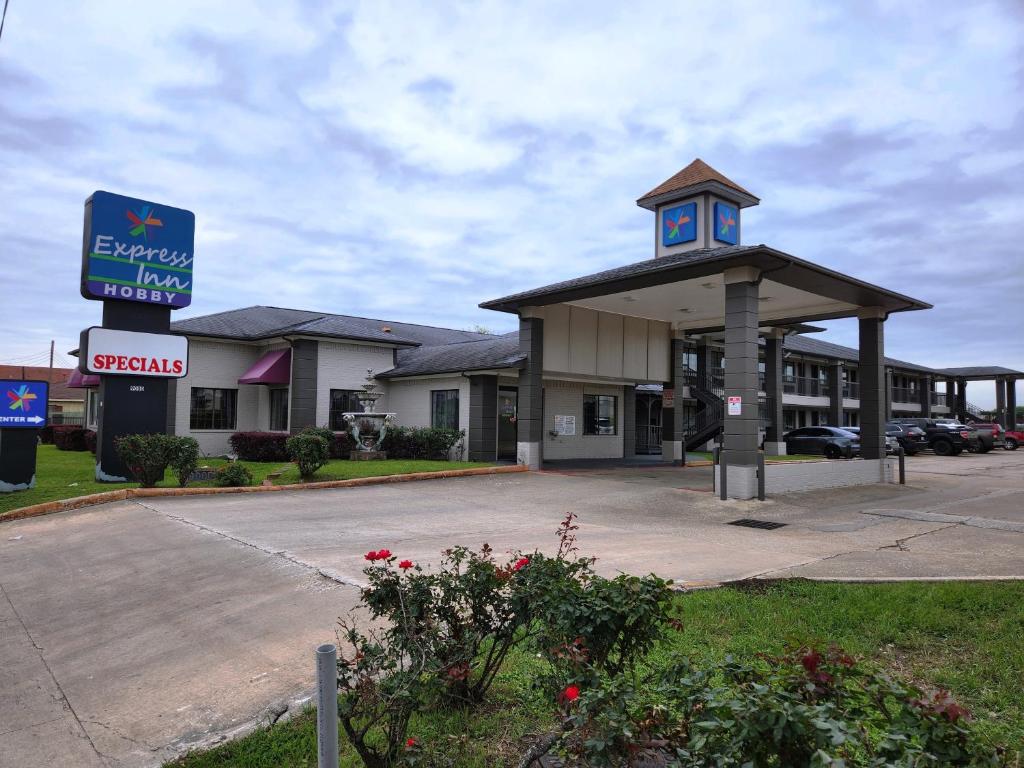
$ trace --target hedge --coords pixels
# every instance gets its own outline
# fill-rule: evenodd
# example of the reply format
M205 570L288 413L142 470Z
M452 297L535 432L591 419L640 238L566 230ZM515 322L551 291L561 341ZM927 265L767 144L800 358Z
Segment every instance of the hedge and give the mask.
M289 461L286 443L291 434L279 432L257 432L235 432L230 439L232 449L239 459L249 461L285 463ZM348 459L351 451L355 449L355 443L346 432L336 432L330 446L330 459Z
M53 441L58 450L69 451L85 451L89 449L86 442L86 429L80 426L68 425L57 425L53 427Z
M464 431L429 427L392 427L387 430L381 449L386 452L389 459L421 459L448 460L452 449L464 438Z
M93 430L86 430L84 436L84 442L87 450L94 454L96 453L97 447L97 432Z

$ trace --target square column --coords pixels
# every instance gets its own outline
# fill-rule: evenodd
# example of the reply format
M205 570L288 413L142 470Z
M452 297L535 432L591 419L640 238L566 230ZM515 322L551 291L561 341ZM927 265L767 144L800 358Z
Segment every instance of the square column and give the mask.
M1016 410L1017 406L1016 395L1016 379L1011 377L1006 380L1006 409L1007 415L1006 428L1012 430L1016 430Z
M860 432L861 438L861 456L865 459L881 459L885 457L885 424L887 420L887 374L884 364L884 330L885 312L879 308L867 308L858 313L859 321Z
M951 378L945 378L945 404L948 409L948 415L952 415L955 411L956 402L955 397L956 388L955 385L955 380Z
M931 413L932 379L928 376L924 376L919 379L919 399L921 410L921 416L924 418L931 418Z
M470 376L470 400L468 434L469 461L495 461L497 457L497 411L498 377L493 375Z
M520 316L519 349L526 358L519 373L518 390L517 439L517 463L534 470L541 469L543 440L543 318Z
M630 458L636 456L636 413L637 403L635 386L626 385L623 389L623 458Z
M1008 423L1007 418L1006 401L1007 383L1005 380L997 378L995 381L996 393L996 414L995 418L998 423L1004 426Z
M722 462L728 472L727 488L729 496L735 498L753 498L756 494L759 427L758 398L759 384L758 367L759 347L758 270L750 268L734 268L725 270L725 320L724 395L725 399L724 434ZM738 403L730 405L730 398L739 398Z
M663 460L670 461L676 466L685 465L685 447L683 393L685 378L685 352L684 339L674 337L671 341L670 356L671 386L674 393L672 408L665 408L663 403L662 416L662 446Z
M842 391L843 369L843 363L840 361L833 361L829 367L829 424L838 427L842 427L843 413L843 396Z
M884 400L885 416L886 420L892 419L893 415L892 403L893 399L893 372L891 368L885 368L884 383L885 387L884 394Z
M784 332L774 329L766 336L765 357L765 394L768 399L769 419L765 439L765 452L772 455L786 455L786 448L783 439L784 430L783 419L783 389L782 385L783 365L783 348Z
M955 414L958 419L966 419L967 413L967 401L966 392L967 382L963 379L958 379L957 384L956 409Z

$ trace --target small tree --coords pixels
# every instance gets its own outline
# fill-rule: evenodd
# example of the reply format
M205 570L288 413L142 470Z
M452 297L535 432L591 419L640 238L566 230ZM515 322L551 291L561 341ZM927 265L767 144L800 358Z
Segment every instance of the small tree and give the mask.
M288 439L286 443L286 449L291 460L297 464L301 478L305 481L311 479L315 472L328 462L330 446L325 438L317 434L301 433Z
M195 439L190 437L171 437L168 442L168 463L175 475L180 487L185 487L191 475L198 466L200 454L199 445Z
M169 462L170 446L174 438L163 434L138 434L124 436L115 440L115 448L128 469L132 477L144 487L153 487L162 480Z

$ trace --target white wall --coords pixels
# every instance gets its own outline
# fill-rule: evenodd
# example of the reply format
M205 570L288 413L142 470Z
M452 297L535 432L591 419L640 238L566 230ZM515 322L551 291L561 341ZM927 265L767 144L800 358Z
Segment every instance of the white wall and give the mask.
M320 342L318 349L316 425L328 425L330 406L330 389L359 390L365 383L367 370L373 370L375 374L384 372L393 368L393 348L352 343ZM387 405L387 396L388 386L382 384L378 390L385 392L385 396L376 402L375 408L378 412L391 410Z
M544 436L543 455L545 460L588 458L623 458L624 398L624 388L619 386L544 379ZM583 435L583 398L584 394L598 394L613 395L617 397L616 419L618 428L615 435ZM576 416L576 435L551 437L556 415Z
M201 450L208 455L220 455L230 451L229 437L234 432L265 428L268 420L267 405L260 406L261 398L267 400L266 387L255 385L240 385L237 380L270 348L229 342L203 341L189 340L189 371L187 376L177 380L175 402L175 434L194 437L199 443ZM221 430L190 430L191 391L193 387L237 389L237 420L235 429Z
M462 447L463 455L452 458L463 458L468 445L470 388L468 378L463 376L443 376L418 379L392 380L385 385L387 406L386 411L396 413L395 422L399 426L420 427L431 427L430 394L432 390L459 389L459 426L466 434Z

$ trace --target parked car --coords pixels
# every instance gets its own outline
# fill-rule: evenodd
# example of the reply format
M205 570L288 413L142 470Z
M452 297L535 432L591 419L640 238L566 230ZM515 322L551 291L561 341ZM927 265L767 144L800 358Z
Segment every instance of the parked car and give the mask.
M968 450L973 453L986 453L992 450L994 446L994 439L991 432L987 430L980 430L976 429L974 424L965 424L954 418L937 418L937 423L951 429L969 430L975 439L971 441Z
M916 426L924 431L928 442L928 447L938 455L944 456L958 455L965 450L977 449L979 442L978 433L952 420L941 420L922 418L900 418L892 421L899 425Z
M899 448L900 444L897 438L897 432L889 429L891 425L887 425L886 429L885 444L885 451L887 455L895 454ZM860 426L849 426L839 428L850 432L860 437Z
M826 426L798 428L787 433L783 436L788 454L822 454L828 458L849 458L860 453L860 441L858 436L844 429Z
M982 446L981 452L986 452L995 448L1001 448L1005 447L1005 433L1003 428L1000 424L993 422L972 422L967 425L979 432L979 440Z
M1024 431L1013 429L1015 430L1006 430L1004 437L1004 450L1016 450L1024 441Z
M919 427L910 425L904 425L894 422L886 423L886 434L895 438L900 446L902 446L906 455L912 456L929 447L927 435L924 430Z

